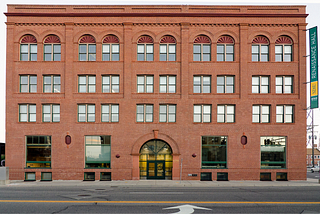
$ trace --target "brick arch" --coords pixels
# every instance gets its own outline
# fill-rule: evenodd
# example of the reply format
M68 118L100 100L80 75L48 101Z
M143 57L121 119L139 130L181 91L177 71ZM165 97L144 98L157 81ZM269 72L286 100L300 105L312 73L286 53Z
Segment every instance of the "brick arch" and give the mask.
M289 37L292 41L292 44L298 44L298 36L295 34L291 32L287 31L283 31L279 32L273 35L270 41L276 42L275 41L280 37L285 36Z
M266 36L262 35L259 35L255 37L252 39L252 44L270 44L270 42L268 38Z
M157 35L155 39L155 43L158 43L156 42L160 43L161 39L166 36L171 36L175 39L176 43L177 44L181 42L179 35L174 32L170 31L164 31L158 34Z
M233 44L235 43L233 37L232 37L228 35L223 35L219 37L217 41L218 44Z
M82 37L87 35L92 36L95 38L95 41L96 43L100 41L96 39L98 38L99 38L96 32L89 30L82 30L84 31L80 31L75 34L73 38L73 42L77 44L78 44L80 40Z
M60 43L65 43L64 35L62 34L61 33L61 32L54 30L47 30L43 32L38 36L40 37L42 42L44 42L46 38L47 37L51 35L55 35L55 36L59 37L60 41Z
M239 42L239 35L236 33L232 31L228 30L218 30L220 31L215 32L214 36L212 38L212 43L217 43L218 39L222 37L223 36L229 36L233 39L234 43L234 44L238 44Z
M169 35L166 35L161 38L159 43L166 44L176 44L177 43L176 40L173 36Z
M156 139L165 141L168 145L169 144L172 150L172 154L174 155L176 154L180 154L179 148L175 140L171 138L171 137L167 135L162 133L158 133L158 135L156 138L154 133L150 133L140 137L140 138L135 141L132 147L131 154L139 154L141 148L144 144L150 140Z
M23 36L22 36L20 40L20 43L32 43L37 44L37 40L35 36L31 34L27 34Z
M213 41L214 36L210 31L202 30L199 31L190 35L189 40L189 44L193 44L195 40L198 36L205 36L209 38L211 43L212 44L214 40Z
M120 33L116 31L112 30L105 30L107 31L100 32L98 36L96 38L97 43L103 42L104 38L110 35L112 35L118 38L119 42L119 44L123 43L123 35Z
M61 43L61 41L59 37L56 35L53 34L46 36L44 39L43 43Z
M153 42L156 41L156 39L155 41L156 36L153 32L146 30L142 30L144 31L140 31L133 36L132 38L132 42L133 44L137 44L140 37L143 36L150 36L152 38Z
M22 38L27 35L31 35L35 37L37 41L37 42L42 40L40 38L40 37L38 33L32 30L24 30L16 34L14 41L18 43L20 43Z
M112 43L120 43L120 42L118 37L112 34L108 34L110 35L106 35L103 39L102 42L103 44Z
M148 44L152 43L153 45L154 41L153 38L151 36L147 35L142 35L138 38L137 43L141 44L150 43Z
M252 44L252 41L257 37L262 36L266 38L267 38L267 39L269 43L270 46L271 41L273 41L275 40L272 40L273 36L273 34L272 36L269 32L265 31L258 31L253 33L249 35L248 36L248 40L247 40L249 44Z
M89 34L84 34L86 35L82 35L79 39L79 43L88 43L95 44L96 42L96 41L95 37Z
M206 35L202 35L204 34L200 35L199 35L196 37L195 38L193 41L194 44L199 44L197 43L201 44L199 43L204 44L211 44L211 39Z
M293 43L292 39L288 36L283 35L279 37L278 37L276 41L275 40L275 44L293 44Z

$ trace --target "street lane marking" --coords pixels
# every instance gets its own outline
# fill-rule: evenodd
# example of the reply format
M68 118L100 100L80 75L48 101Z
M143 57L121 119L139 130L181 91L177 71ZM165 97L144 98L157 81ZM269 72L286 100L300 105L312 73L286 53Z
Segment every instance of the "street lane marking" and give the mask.
M228 201L62 201L42 200L0 200L0 203L92 203L113 204L142 204L140 203L147 204L320 204L320 202L264 202L254 201L250 202Z

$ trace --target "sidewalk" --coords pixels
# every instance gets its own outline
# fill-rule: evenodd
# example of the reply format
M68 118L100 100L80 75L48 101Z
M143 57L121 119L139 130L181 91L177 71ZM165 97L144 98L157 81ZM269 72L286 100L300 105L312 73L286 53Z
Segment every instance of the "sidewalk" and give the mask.
M255 187L259 186L264 187L271 186L269 187L286 186L296 186L294 187L303 186L316 186L320 187L319 180L317 179L309 179L302 181L195 181L185 180L181 181L173 180L132 180L110 181L90 181L66 180L44 181L35 181L31 182L17 181L10 181L10 184L4 186L96 186L119 187L124 186L137 187L193 187L237 187L241 186L246 187Z

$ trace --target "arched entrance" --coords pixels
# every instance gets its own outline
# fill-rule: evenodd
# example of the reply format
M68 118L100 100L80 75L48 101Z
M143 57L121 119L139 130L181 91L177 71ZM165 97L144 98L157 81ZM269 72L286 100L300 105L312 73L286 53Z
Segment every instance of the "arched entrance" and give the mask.
M141 148L140 151L139 161L140 175L140 179L172 179L172 164L173 160L172 155L172 150L170 146L164 141L157 139L147 141Z

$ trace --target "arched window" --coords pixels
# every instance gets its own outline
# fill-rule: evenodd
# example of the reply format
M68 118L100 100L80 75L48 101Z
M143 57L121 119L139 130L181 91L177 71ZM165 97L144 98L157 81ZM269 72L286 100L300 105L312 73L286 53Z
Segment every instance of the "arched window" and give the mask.
M293 42L292 42L291 38L290 38L286 36L282 36L278 38L275 43L275 61L278 62L286 61L287 62L292 61L292 46Z
M50 35L46 37L44 41L44 61L61 61L61 46L59 37L55 35Z
M154 59L153 41L153 40L150 36L144 35L139 38L137 43L137 60L140 61L153 61Z
M264 62L269 61L269 42L267 38L263 36L258 36L254 38L252 42L252 61L260 61Z
M211 40L206 36L202 35L197 37L196 38L194 41L193 48L193 61L211 61Z
M96 42L94 37L90 35L85 35L81 37L79 43L79 61L95 61L96 59Z
M176 61L176 41L174 37L170 36L165 36L161 38L160 43L160 61Z
M102 46L102 60L105 61L119 61L119 48L120 50L119 44L119 40L116 36L112 35L108 35L104 38Z
M24 35L20 41L20 61L37 61L37 42L36 38L32 35Z
M234 40L229 36L222 36L218 39L217 44L217 61L234 61Z

